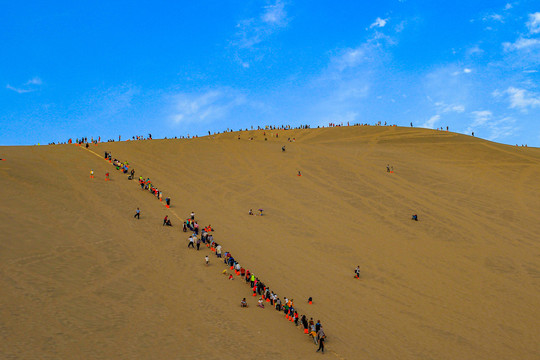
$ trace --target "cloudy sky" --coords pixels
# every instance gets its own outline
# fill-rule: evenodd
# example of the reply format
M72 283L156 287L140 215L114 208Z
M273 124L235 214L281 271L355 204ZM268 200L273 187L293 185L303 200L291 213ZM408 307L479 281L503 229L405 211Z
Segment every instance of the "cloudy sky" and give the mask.
M228 0L218 1L130 1L104 2L82 1L23 1L3 2L0 18L0 145L45 143L83 136L100 136L104 139L152 134L155 138L181 136L270 124L309 124L314 127L335 123L384 123L432 128L449 126L450 130L508 144L540 146L540 8L538 1L417 1L413 0L363 1Z

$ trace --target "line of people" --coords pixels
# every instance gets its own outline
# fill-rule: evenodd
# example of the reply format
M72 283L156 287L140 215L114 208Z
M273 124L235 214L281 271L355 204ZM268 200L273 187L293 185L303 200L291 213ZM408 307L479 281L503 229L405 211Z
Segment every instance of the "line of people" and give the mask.
M193 233L188 239L188 247L199 250L202 243L209 248L219 258L233 270L237 276L243 278L253 291L253 297L259 296L257 307L265 308L265 301L277 311L281 311L285 314L285 318L298 326L300 321L305 333L309 335L313 340L315 344L319 346L317 350L324 352L324 346L326 335L320 322L314 323L313 318L308 321L306 315L300 316L295 306L292 298L284 297L283 301L249 270L242 267L238 261L237 262L229 251L223 253L222 246L215 241L212 233L214 230L211 225L204 227L199 238L199 227L198 223L195 219L195 214L193 211L183 224L183 231L187 233L188 229ZM161 200L163 195L161 191L151 183L150 178L144 180L142 176L138 178L142 190L148 190ZM165 216L163 225L173 226L167 216ZM112 155L106 151L105 158L112 161ZM247 307L247 302L244 298L241 302L241 307ZM140 210L138 207L134 217L140 218ZM209 265L209 257L205 256L206 265ZM170 204L170 198L166 198L167 208ZM233 281L234 277L231 273L228 278ZM310 297L307 302L312 305L312 298ZM127 162L119 164L129 166ZM224 274L228 274L225 269Z
M324 354L324 346L326 335L319 319L316 324L311 317L308 322L306 315L299 315L298 311L294 304L294 300L284 297L282 301L276 294L248 269L244 268L228 251L223 252L222 246L215 241L211 232L215 230L209 225L201 231L201 236L199 237L198 225L193 211L190 216L184 223L184 232L188 229L193 232L188 239L188 247L199 250L201 243L208 247L211 251L215 253L217 258L222 259L225 264L231 268L238 277L243 278L253 291L252 296L255 297L259 296L257 307L265 309L265 302L276 310L284 313L286 319L298 326L300 322L304 330L304 333L310 336L318 347L317 351L322 351ZM245 297L240 302L240 307L249 307ZM233 275L224 270L223 274L228 275L230 280L234 279ZM311 296L308 300L308 304L312 304ZM208 266L208 257L205 257L206 263Z

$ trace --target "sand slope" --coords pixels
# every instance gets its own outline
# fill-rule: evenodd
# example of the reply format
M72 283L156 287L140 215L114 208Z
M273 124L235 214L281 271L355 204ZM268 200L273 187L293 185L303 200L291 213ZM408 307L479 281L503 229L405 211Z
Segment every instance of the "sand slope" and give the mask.
M121 160L129 160L138 175L149 176L173 201L170 211L97 155L75 145L0 148L3 184L0 209L0 355L4 358L117 358L189 359L212 358L306 359L320 357L302 332L272 309L257 309L248 287L241 281L228 281L220 273L225 267L212 257L210 268L203 265L206 251L187 250L186 236L178 227L162 228L162 216L185 217L194 210L201 225L213 224L216 240L281 296L293 297L301 312L321 320L328 335L327 357L344 359L536 359L540 357L540 187L540 149L517 148L452 133L393 127L355 127L342 128L278 131L231 133L190 140L161 140L99 144L90 148L99 155L106 149ZM265 217L247 216L248 209L265 208ZM248 296L251 308L239 309L238 301ZM352 279L354 266L362 267L362 279ZM142 209L141 221L131 218L137 205ZM103 182L103 173L110 171L112 182ZM386 163L394 165L394 174L386 174ZM420 222L410 221L411 213L418 213ZM304 303L310 295L315 299L311 307ZM97 178L89 179L89 169L93 168Z

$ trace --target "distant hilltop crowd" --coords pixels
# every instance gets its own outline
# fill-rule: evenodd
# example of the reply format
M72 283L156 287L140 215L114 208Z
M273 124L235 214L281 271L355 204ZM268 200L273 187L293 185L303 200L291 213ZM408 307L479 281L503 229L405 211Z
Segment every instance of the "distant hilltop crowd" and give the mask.
M312 129L311 125L306 124L293 127L290 125L282 125L278 126L272 125L260 126L242 129L243 128L237 129L238 132L258 130L282 130L305 129ZM70 138L64 142L54 142L48 143L48 145L67 144L94 144L101 143L101 136L96 138L90 137L90 142L88 137L74 138L76 139ZM350 122L344 123L329 123L328 126L317 126L317 128L351 126L398 126L395 124L388 124L385 120L384 124L380 121L374 124L362 123L356 123L350 124ZM126 141L149 140L153 139L151 133L147 136L141 135L135 135L127 138ZM189 139L198 138L200 135L192 135L188 134L185 136L164 137L164 139ZM236 131L231 128L227 128L226 130L219 132L214 132L208 131L208 136L221 134ZM102 142L109 142L122 141L122 136L118 135L118 140L112 139L105 140ZM445 131L443 130L449 131L449 126L434 129L434 130ZM522 144L521 147L527 147L527 144ZM473 131L470 135L474 137L475 135ZM414 127L412 121L409 126ZM518 143L514 146L518 147Z
M100 136L96 138L92 137L70 138L64 142L51 142L47 145L72 144L95 144L103 142L111 142L122 141L122 136L118 135L118 140L114 139L110 139L102 141ZM257 126L256 128L252 125L250 129L246 128L241 128L236 131L268 130L283 130L306 129L312 129L311 125L304 124L295 127L288 125L278 125L280 126L273 125ZM383 126L380 121L374 124L360 123L349 124L351 122L343 123L329 123L328 126L317 126L317 128L351 126ZM136 135L126 139L126 141L147 140L153 140L152 135L148 133L148 136ZM197 138L200 136L187 134L186 136L178 136L170 137L169 139L190 139ZM235 131L232 127L225 130L220 132L214 132L208 131L208 135L216 135ZM388 125L385 121L384 126L396 126L398 125ZM163 138L168 140L168 136Z

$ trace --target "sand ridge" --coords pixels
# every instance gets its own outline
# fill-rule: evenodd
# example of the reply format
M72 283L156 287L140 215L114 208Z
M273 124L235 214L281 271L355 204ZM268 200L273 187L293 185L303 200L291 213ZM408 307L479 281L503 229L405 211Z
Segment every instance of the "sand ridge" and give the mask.
M100 144L92 147L98 154L107 150L131 163L138 175L147 175L172 199L173 209L168 209L97 157L72 146L1 148L11 170L2 172L10 193L2 192L1 256L2 321L0 353L5 357L70 358L73 353L85 358L218 358L229 352L240 358L309 358L319 355L303 334L271 309L238 308L238 300L251 294L242 281L226 281L213 257L209 269L204 267L204 253L193 257L178 226L164 230L160 220L172 210L186 215L193 210L216 229L216 239L281 296L293 297L301 310L322 321L329 338L326 348L341 358L423 358L450 359L513 358L532 359L538 357L540 278L538 234L540 156L539 149L510 147L452 133L393 127L338 128L279 131L279 139L256 131L225 134L189 140L158 140ZM249 217L246 210L264 207L265 217ZM130 220L137 205L143 210L140 223ZM353 269L360 263L362 279L353 280ZM98 177L110 170L112 180L106 184ZM87 179L90 167L96 172L95 183ZM394 165L394 175L385 173L386 163ZM411 213L419 213L419 223L410 222ZM311 295L314 305L300 305Z

